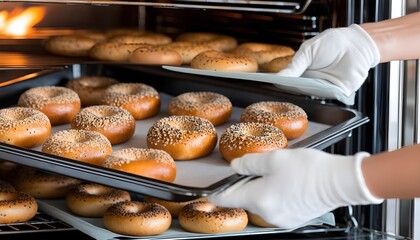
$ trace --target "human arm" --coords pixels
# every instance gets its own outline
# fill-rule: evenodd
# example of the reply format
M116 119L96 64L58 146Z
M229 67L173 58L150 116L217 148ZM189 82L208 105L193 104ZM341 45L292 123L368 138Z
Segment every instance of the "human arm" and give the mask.
M334 155L315 149L283 149L270 152L249 154L232 161L231 165L234 171L240 174L258 176L260 177L243 184L238 184L218 194L209 197L209 201L222 206L243 208L261 216L264 220L281 228L294 228L339 207L350 205L377 204L382 202L382 198L406 198L419 197L420 193L418 168L420 170L420 159L416 156L420 155L420 144L391 152L371 156L367 153L362 152L349 156Z
M420 12L417 12L401 17L378 22L361 24L360 26L369 34L376 44L379 50L381 63L396 60L407 60L420 58L420 44L418 44L420 37Z
M408 146L394 151L380 153L369 157L363 160L362 165L362 169L366 184L372 194L381 198L415 198L420 197L420 143L412 146Z

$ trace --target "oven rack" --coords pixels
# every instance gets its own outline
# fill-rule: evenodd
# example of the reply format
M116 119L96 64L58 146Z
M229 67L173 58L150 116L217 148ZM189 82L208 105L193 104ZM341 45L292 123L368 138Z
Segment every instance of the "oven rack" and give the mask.
M281 13L296 14L300 14L304 12L313 0L285 0L281 1L269 0L149 0L151 1L144 0L140 1L132 0L0 0L0 2L19 2L42 3L74 4L83 4L103 6L112 5L128 5L163 8L173 8L196 9L221 10L237 11L260 12Z
M75 229L74 227L66 223L51 216L41 212L37 212L35 216L31 219L25 222L14 223L6 224L0 224L0 235L22 233L37 233L41 232L64 231L74 231Z

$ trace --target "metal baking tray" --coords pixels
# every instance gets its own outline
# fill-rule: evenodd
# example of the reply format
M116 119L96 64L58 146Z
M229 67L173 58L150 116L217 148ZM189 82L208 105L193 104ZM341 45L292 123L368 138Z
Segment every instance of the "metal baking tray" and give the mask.
M244 107L254 102L265 100L288 101L299 105L307 112L310 124L307 132L304 136L289 142L288 148L302 147L324 149L348 137L353 130L368 122L368 118L357 111L335 104L326 104L307 97L284 93L269 84L216 77L200 76L174 72L166 70L158 66L144 66L131 64L101 63L87 63L70 65L60 70L45 70L23 76L0 84L0 108L15 106L21 93L30 88L38 86L57 85L63 85L70 79L82 76L106 76L115 78L121 82L141 82L151 85L161 93L162 99L162 107L160 115L150 119L137 121L136 133L127 144L131 146L145 147L145 136L148 126L166 114L166 105L170 98L184 92L193 91L214 91L225 95L231 100L234 106L234 113L230 121L224 125L217 127L219 138L221 132L230 124L239 121L239 116ZM169 183L80 162L43 153L37 149L27 149L5 144L0 144L0 159L56 173L127 190L136 193L174 201L185 201L208 195L225 189L246 177L234 173L230 168L228 163L221 158L217 147L210 156L195 160L187 161L177 161L177 177L173 183ZM53 128L53 132L70 126L63 125ZM123 148L127 146L123 143L113 148Z
M327 213L304 224L296 228L289 229L258 227L250 223L241 231L232 231L209 234L197 233L186 231L181 227L177 218L173 218L169 229L157 235L151 236L132 236L119 234L106 229L102 218L90 218L77 216L70 212L66 205L66 201L61 199L55 199L53 200L38 200L37 202L40 209L44 212L71 225L82 232L97 240L101 240L136 239L169 239L173 240L192 239L202 239L218 237L242 237L252 235L285 234L292 232L296 234L304 234L326 232L334 232L338 233L343 232L349 227L345 226L336 226L333 213ZM138 200L142 199L134 199Z

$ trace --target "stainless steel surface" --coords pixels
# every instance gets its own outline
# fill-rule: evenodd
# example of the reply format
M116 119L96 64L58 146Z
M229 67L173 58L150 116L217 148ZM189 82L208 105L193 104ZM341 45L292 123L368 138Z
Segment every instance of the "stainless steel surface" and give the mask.
M37 214L30 220L25 222L5 224L0 224L0 238L3 239L2 235L11 234L35 233L44 232L67 231L76 230L72 226L60 220L50 216L41 212L37 212Z
M45 200L39 202L40 209L45 212L73 225L75 228L79 229L86 234L96 239L104 240L119 239L123 239L129 237L128 235L115 233L106 229L101 218L90 218L80 217L71 213L66 206L65 201L61 200ZM344 232L350 229L345 225L335 226L334 221L334 217L332 213L328 213L323 216L299 228L295 229L265 228L257 227L250 223L241 231L234 231L220 232L216 234L218 238L245 237L251 234L255 235L264 236L271 234L276 234L280 235L287 234L292 232L298 234L308 234L328 231L329 232ZM152 237L156 239L170 239L174 240L193 239L202 239L212 237L211 234L206 234L191 232L187 231L180 226L178 219L174 218L172 221L169 228L165 231ZM134 236L135 239L150 239L150 236ZM142 201L142 198L135 198L135 200Z
M389 100L389 118L387 142L389 151L395 150L410 145L420 143L419 133L420 125L420 89L419 60L411 60L409 61L395 61L390 64L390 85ZM386 201L386 219L384 231L396 235L407 236L414 239L420 239L420 212L415 210L419 208L419 200L415 199L409 200L391 199ZM408 0L406 1L392 1L392 8L391 17L396 18L407 14L411 12L417 12L420 8L418 0Z
M238 0L186 0L164 1L154 0L156 1L128 1L106 0L22 0L12 1L15 2L49 3L70 4L78 4L104 6L116 5L145 6L165 8L201 9L232 10L242 11L261 12L288 13L294 13L299 14L304 12L311 2L311 0L299 1L270 1L262 0L258 1ZM10 2L6 0L5 2Z

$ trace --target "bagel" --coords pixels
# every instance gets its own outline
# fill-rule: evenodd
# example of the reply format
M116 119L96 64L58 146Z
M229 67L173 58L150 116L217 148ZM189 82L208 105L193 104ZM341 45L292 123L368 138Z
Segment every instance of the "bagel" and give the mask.
M300 107L294 104L289 102L269 101L260 101L252 104L246 107L242 113L240 118L242 122L255 122L267 124L270 124L280 129L289 140L294 139L299 137L305 133L308 127L308 117L305 111Z
M176 66L182 64L183 60L180 54L176 51L164 46L145 45L140 47L136 49L130 54L129 58L129 62L134 63L148 65L172 65Z
M209 45L210 46L215 50L226 52L233 50L238 45L237 40L233 37L228 35L216 33L208 32L186 32L177 36L176 41L182 41L191 42Z
M202 52L192 59L191 64L190 64L192 68L197 69L213 71L236 72L251 72L249 73L257 72L258 68L258 64L254 58L248 57L233 53L228 53L212 50Z
M62 124L69 123L81 108L81 102L79 97L77 93L69 88L58 86L41 86L28 89L19 96L18 103L18 107L30 107L38 110L44 113L49 119L52 126L60 125Z
M161 205L154 203L149 203L137 201L128 201L124 202L116 203L106 210L103 217L103 223L108 230L121 234L135 236L141 236L158 235L168 230L172 222L172 218L168 210Z
M250 57L256 60L258 64L259 71L267 71L267 66L269 62L276 58L281 58L293 56L295 52L291 47L283 45L275 44L264 43L252 42L248 42L238 45L233 51L234 53L245 56Z
M76 92L80 98L82 107L90 106L95 105L99 105L101 100L103 96L103 93L107 87L114 84L119 83L116 79L108 77L100 76L85 76L77 78L71 79L66 82L65 87L69 88Z

